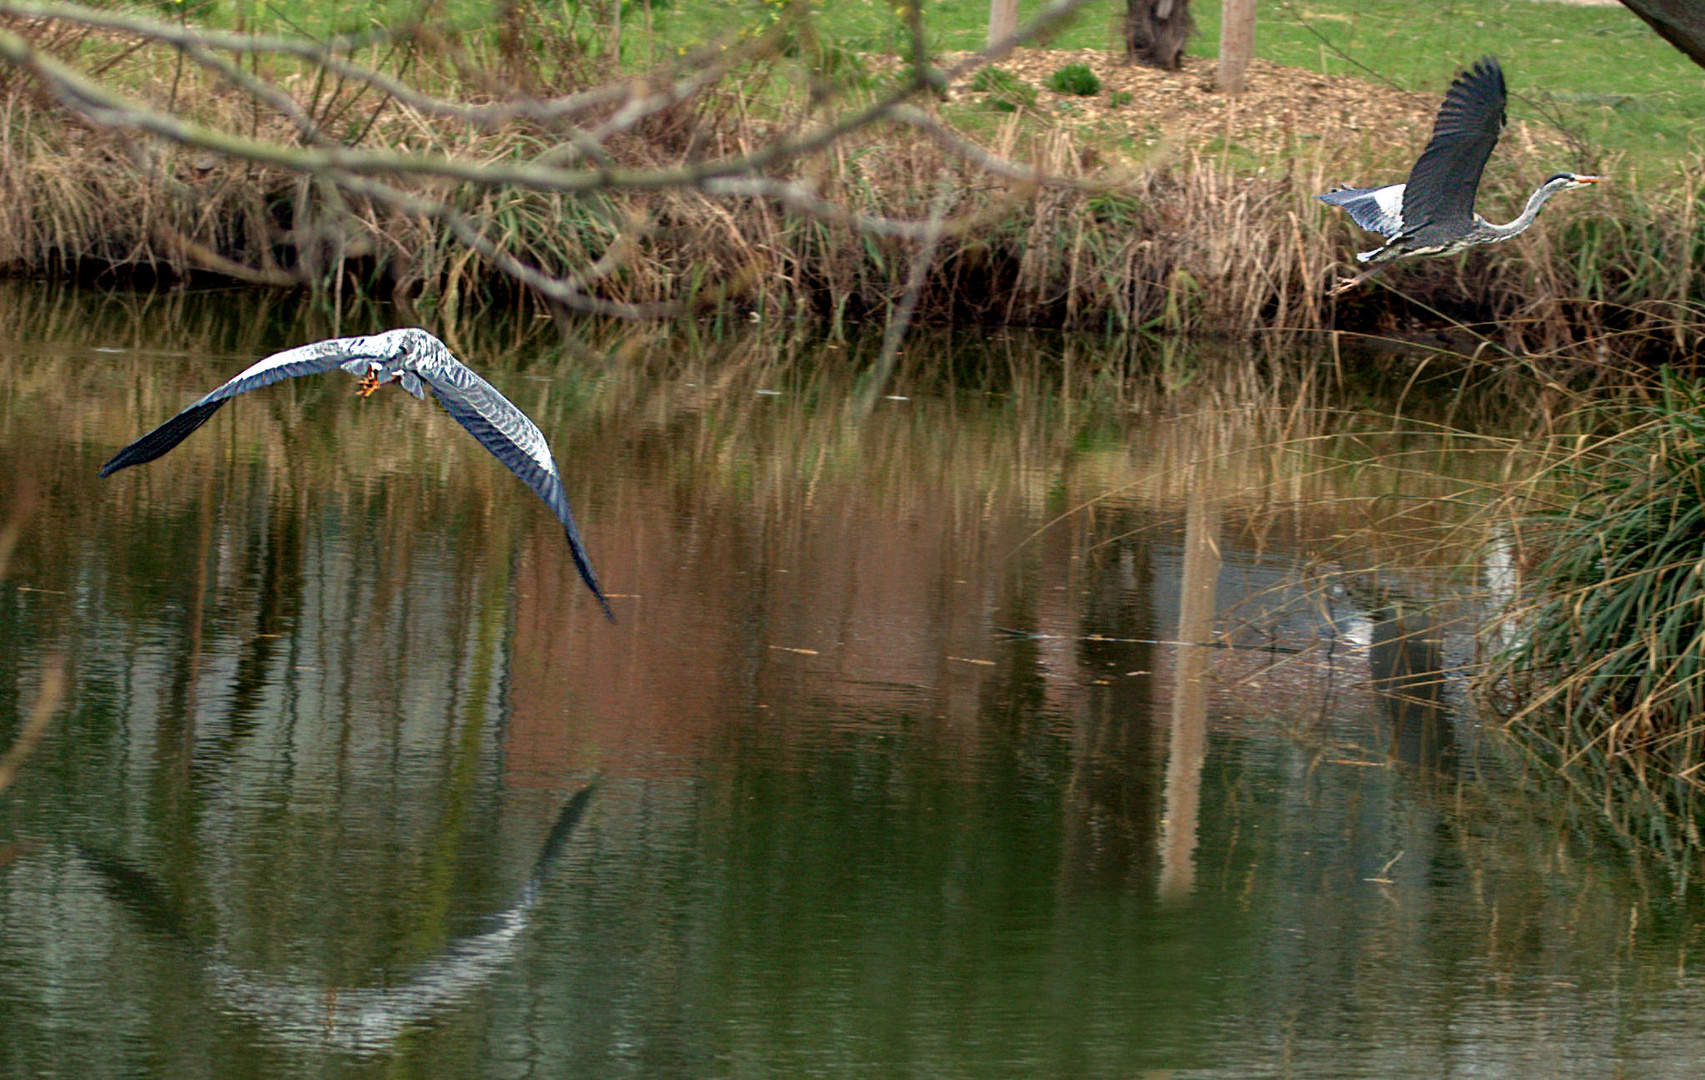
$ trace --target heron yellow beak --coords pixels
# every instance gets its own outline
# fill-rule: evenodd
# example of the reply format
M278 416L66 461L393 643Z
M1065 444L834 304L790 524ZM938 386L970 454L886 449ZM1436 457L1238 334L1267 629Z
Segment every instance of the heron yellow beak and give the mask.
M1576 175L1574 178L1576 183L1587 184L1595 184L1605 182L1608 178L1603 176L1589 175Z

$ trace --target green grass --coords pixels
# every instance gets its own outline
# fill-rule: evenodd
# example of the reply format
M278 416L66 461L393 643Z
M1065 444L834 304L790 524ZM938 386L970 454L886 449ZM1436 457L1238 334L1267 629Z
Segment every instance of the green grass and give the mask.
M1560 122L1599 149L1630 152L1635 157L1673 158L1693 149L1699 118L1705 115L1705 73L1623 7L1589 7L1537 0L1451 0L1438 4L1356 0L1262 2L1257 31L1257 52L1263 58L1330 74L1374 79L1360 64L1405 89L1442 93L1454 73L1480 55L1495 53L1503 63L1512 97L1510 111L1513 119ZM1218 5L1196 4L1204 38L1192 51L1201 55L1217 51Z
M1264 59L1327 73L1388 82L1410 90L1441 93L1457 70L1484 53L1498 54L1510 79L1512 117L1560 124L1598 150L1628 153L1634 164L1655 160L1659 168L1695 147L1698 118L1705 115L1705 74L1623 7L1585 7L1540 0L1447 0L1438 4L1375 0L1262 0L1258 17L1257 52ZM629 0L623 7L623 59L629 65L745 27L756 29L775 19L782 0ZM212 2L203 10L209 22L283 31L293 27L316 35L378 22L399 21L419 6L402 0L337 5L318 0ZM818 33L844 47L860 51L891 51L903 40L894 0L819 0L814 6ZM988 0L926 0L924 12L930 43L937 51L980 48L986 33ZM539 0L533 5L544 24L573 29L593 54L606 48L609 1ZM1096 0L1052 38L1058 48L1116 48L1124 0ZM493 6L486 0L444 0L433 8L435 25L493 26ZM1217 55L1219 4L1213 0L1193 0L1201 31L1188 50L1196 57ZM1042 0L1022 0L1021 20L1042 9Z
M1034 107L1038 97L1037 89L998 66L987 66L977 71L970 80L970 85L973 90L987 95L986 104L1000 111L1011 112L1020 107Z
M1100 92L1101 85L1100 80L1087 65L1080 63L1072 63L1055 70L1049 77L1048 84L1049 89L1078 96L1092 96Z

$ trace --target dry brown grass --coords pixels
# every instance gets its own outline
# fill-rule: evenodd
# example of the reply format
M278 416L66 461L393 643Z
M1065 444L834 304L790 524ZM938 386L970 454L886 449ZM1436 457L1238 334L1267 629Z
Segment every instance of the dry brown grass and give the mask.
M1519 240L1459 259L1404 265L1337 305L1325 297L1341 258L1368 240L1313 195L1345 179L1401 175L1424 133L1407 114L1393 138L1349 126L1267 151L1230 146L1157 158L1139 144L1025 112L995 117L952 102L939 107L997 153L1100 188L1025 186L994 177L911 129L869 129L780 172L861 213L920 219L936 204L970 227L943 237L917 303L919 319L1175 334L1231 334L1279 340L1338 328L1384 336L1409 334L1417 325L1458 325L1461 351L1559 356L1558 369L1594 372L1609 359L1676 359L1696 345L1694 298L1704 290L1692 255L1700 226L1684 183L1657 193L1611 189L1551 210ZM172 279L204 274L343 295L387 296L448 316L514 295L516 288L429 218L398 213L285 172L89 129L15 77L0 86L0 266L20 275L72 271ZM529 265L566 276L615 254L620 267L587 286L606 300L769 312L807 310L834 320L887 313L903 294L915 241L873 237L757 199L714 198L689 190L578 196L421 183L418 188L483 221L488 235ZM759 146L807 115L765 67L652 120L612 148L626 165L662 165ZM481 133L416 114L364 87L311 85L300 96L314 117L361 143L491 160L532 156L548 145L549 134L524 124ZM255 121L245 100L201 85L195 72L138 52L113 68L140 97L194 102L193 114L228 131L270 123L287 142L282 119ZM1552 169L1555 147L1512 137L1482 189L1487 203L1518 205L1533 178ZM88 37L43 46L90 53Z

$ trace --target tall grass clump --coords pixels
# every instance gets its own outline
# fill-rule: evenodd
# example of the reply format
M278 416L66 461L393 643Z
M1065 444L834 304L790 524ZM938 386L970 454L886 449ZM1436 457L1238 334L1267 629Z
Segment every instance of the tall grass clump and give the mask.
M1048 84L1050 90L1079 96L1092 96L1098 93L1101 87L1100 79L1087 65L1080 63L1072 63L1055 70L1049 77Z
M1519 594L1500 615L1501 644L1480 679L1490 704L1569 763L1632 766L1636 774L1701 783L1697 771L1705 748L1705 387L1666 372L1655 401L1635 407L1632 426L1572 451L1553 474L1558 486L1542 508L1519 517L1506 538L1514 566L1523 567Z
M1021 108L1034 108L1037 102L1037 92L1034 87L1007 71L998 67L991 66L980 69L973 75L968 84L971 90L986 95L985 104L996 111L1013 112Z

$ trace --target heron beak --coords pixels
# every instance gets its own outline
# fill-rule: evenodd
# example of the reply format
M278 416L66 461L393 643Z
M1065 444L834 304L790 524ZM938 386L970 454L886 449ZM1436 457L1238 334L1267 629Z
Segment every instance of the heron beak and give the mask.
M384 384L371 372L361 377L357 390L358 395L364 398L369 397Z
M1597 184L1606 181L1608 177L1592 175L1577 175L1573 178L1576 183L1584 185Z

